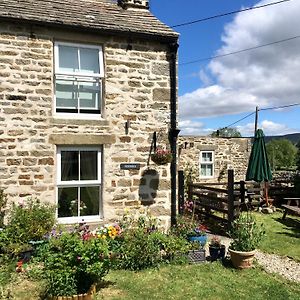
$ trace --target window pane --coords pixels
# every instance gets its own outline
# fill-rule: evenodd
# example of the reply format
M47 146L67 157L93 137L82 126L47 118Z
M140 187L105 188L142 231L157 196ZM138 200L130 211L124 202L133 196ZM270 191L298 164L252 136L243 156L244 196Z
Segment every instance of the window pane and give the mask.
M65 46L59 45L59 71L64 72L78 72L79 70L78 57L78 49L77 47Z
M98 49L80 48L80 72L95 74L95 73L99 74L100 73L99 60L99 51Z
M212 153L210 152L203 152L202 155L202 161L205 162L212 162Z
M97 173L98 175L97 156L97 151L81 151L80 154L80 179L83 180L97 180L98 178Z
M201 167L201 176L206 177L212 177L213 175L213 165L206 165L202 164Z
M79 85L80 108L91 108L100 110L99 109L99 97L100 93L99 82L80 82Z
M61 180L64 181L79 180L79 163L78 159L79 155L79 151L62 151L61 154Z
M76 187L68 187L66 188L58 188L58 217L67 217L78 216L78 188Z
M80 190L80 216L99 215L99 203L100 187L98 186L95 186L91 187L81 187Z
M77 97L78 89L77 83L75 81L57 80L56 81L56 107L61 108L63 107L68 108L76 108L78 105Z

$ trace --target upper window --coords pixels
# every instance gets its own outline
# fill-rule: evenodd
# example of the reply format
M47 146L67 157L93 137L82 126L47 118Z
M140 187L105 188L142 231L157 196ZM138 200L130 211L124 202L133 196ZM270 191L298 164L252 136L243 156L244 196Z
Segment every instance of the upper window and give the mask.
M92 220L99 219L100 215L101 178L101 149L96 147L84 148L71 148L63 147L58 149L57 156L57 184L58 214L58 218L62 218L68 222L84 220Z
M212 178L214 175L214 152L212 151L201 151L200 154L200 177L203 178Z
M101 115L102 91L103 65L102 47L98 46L64 43L55 43L55 107L56 113L75 114L79 115L88 114Z

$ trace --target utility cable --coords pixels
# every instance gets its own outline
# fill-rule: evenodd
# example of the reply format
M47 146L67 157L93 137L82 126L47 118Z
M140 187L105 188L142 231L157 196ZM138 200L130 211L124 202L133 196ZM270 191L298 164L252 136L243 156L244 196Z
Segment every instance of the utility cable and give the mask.
M223 54L199 59L187 62L179 63L179 65L186 65L195 63L203 61L210 60L214 59L228 56L244 52L257 49L268 46L285 42L300 38L300 34L296 36L292 37L276 41L248 48L243 49L236 51Z
M254 112L253 112L249 114L233 123L231 123L231 124L224 127L222 128L229 128L237 123L238 123L243 120L253 115L254 114L256 113Z
M208 17L205 18L192 21L174 25L169 27L173 28L190 25L193 24L201 22L210 20L216 18L223 17L229 15L247 11L261 8L273 5L281 4L281 3L290 1L292 0L283 0L275 2L274 2L263 5L257 6L252 7L238 10L230 12L220 14Z
M279 109L286 108L295 106L299 106L300 104L300 103L293 103L295 104L291 104L282 106L273 107L265 108L260 109L260 108L257 110L262 111L270 110Z
M291 104L280 106L264 108L259 108L258 111L262 111L278 109L286 108L295 106L299 106L300 104L300 103L293 103L295 104ZM256 113L255 111L250 113L249 114L242 118L238 120L233 123L231 123L231 124L224 127L222 128L229 128L237 123L238 123L243 120L255 114Z

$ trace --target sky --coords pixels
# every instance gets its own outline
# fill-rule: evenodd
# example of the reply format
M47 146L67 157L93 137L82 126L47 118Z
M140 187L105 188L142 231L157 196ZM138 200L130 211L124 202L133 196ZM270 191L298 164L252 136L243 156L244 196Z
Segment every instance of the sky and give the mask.
M285 108L264 110L262 109L300 103L300 0L291 0L282 3L193 24L174 28L180 35L179 43L178 62L179 127L182 135L208 135L214 130L228 126L252 113L249 117L231 126L236 128L245 136L252 136L254 131L255 110L257 105L260 110L258 116L258 128L262 128L266 135L279 135L300 132L300 105ZM150 8L154 15L166 24L172 26L208 17L251 7L263 5L280 0L150 0ZM288 41L274 44L249 51L214 59L205 59L217 55L221 55L275 42L290 38L294 38ZM185 64L196 60L202 60L195 63Z

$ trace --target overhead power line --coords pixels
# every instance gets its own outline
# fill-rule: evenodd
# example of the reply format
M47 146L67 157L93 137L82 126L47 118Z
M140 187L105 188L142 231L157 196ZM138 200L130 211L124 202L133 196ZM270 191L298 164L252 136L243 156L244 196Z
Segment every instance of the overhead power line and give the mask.
M226 128L231 127L232 126L249 117L253 115L254 114L256 113L254 112L251 113L242 118L238 120L233 123L231 123L230 125L223 127Z
M290 104L281 106L277 106L265 108L259 108L258 111L263 111L270 110L281 109L295 106L299 106L300 104L300 103L293 103L295 104ZM257 112L255 111L253 112L252 112L243 117L244 118L239 119L236 121L222 128L229 128L234 125L251 116L255 114Z
M271 110L278 109L286 108L295 106L299 106L300 104L300 103L293 103L295 104L291 104L282 106L272 107L259 109L259 111Z
M276 41L264 44L259 45L252 47L243 49L236 51L231 52L219 55L203 58L198 59L196 60L180 63L178 64L181 65L186 65L196 63L203 61L210 60L214 59L228 56L240 53L257 49L268 46L285 42L300 38L300 34L296 36L292 37Z
M170 26L173 28L190 25L193 24L206 21L217 18L222 17L229 15L236 14L242 12L253 10L269 6L280 4L284 2L287 2L292 0L283 0L275 2L274 2L263 5L257 6L252 7L238 10L230 12L228 12L212 16L196 20Z

